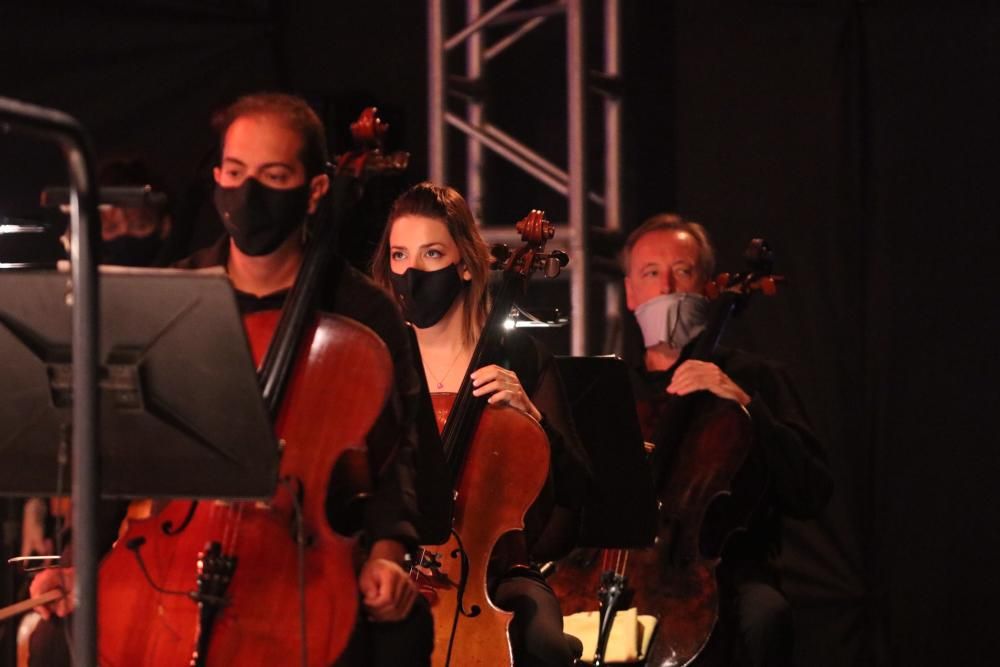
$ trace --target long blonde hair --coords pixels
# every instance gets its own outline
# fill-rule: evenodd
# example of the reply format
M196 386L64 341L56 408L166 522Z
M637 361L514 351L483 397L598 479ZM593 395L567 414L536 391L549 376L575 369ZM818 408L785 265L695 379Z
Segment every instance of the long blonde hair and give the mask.
M389 239L394 222L400 217L410 215L430 218L442 221L458 248L462 263L471 275L471 284L466 292L463 313L463 333L467 343L474 343L486 321L489 309L489 294L488 287L491 256L488 244L483 240L467 203L457 191L447 186L439 186L429 182L422 182L412 187L397 198L390 211L387 223L372 261L371 272L375 282L392 293Z

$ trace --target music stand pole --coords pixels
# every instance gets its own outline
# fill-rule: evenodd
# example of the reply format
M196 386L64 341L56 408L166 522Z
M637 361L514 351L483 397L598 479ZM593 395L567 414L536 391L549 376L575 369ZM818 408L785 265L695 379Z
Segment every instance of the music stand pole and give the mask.
M81 667L97 667L96 595L97 591L97 544L96 515L99 485L96 439L98 415L97 371L98 329L97 274L94 253L99 234L94 162L89 140L81 124L66 113L0 97L0 131L7 133L13 129L54 141L60 146L67 162L70 186L71 231L72 335L73 397L72 421L73 473L73 561L76 572L76 607L73 617L73 641L75 664Z

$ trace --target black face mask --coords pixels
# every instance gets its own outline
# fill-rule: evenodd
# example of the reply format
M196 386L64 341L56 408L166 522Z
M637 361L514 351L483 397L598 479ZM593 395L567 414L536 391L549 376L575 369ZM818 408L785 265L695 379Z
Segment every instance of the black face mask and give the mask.
M460 291L467 282L462 280L456 265L453 264L434 271L419 270L411 267L402 274L390 273L390 280L402 307L404 318L418 328L428 328L441 320L452 305Z
M224 226L233 239L238 249L246 255L255 256L267 255L276 250L304 220L308 208L310 191L307 183L292 189L277 189L264 185L254 178L248 176L240 186L228 188L217 185L214 194L214 202Z
M157 231L147 236L142 237L126 236L120 236L111 240L102 242L101 249L102 263L118 265L143 267L152 265L163 243Z

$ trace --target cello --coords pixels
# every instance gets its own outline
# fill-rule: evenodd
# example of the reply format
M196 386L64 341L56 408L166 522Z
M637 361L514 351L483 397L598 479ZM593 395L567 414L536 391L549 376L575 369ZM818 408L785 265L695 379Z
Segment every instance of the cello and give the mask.
M727 538L734 532L746 526L768 483L760 462L751 455L753 436L748 411L737 403L701 392L685 397L664 397L653 405L639 405L644 431L652 431L652 444L647 450L660 509L654 545L640 549L579 550L559 563L551 581L567 614L599 608L598 640L593 665L602 665L616 612L632 606L658 620L643 663L649 667L679 667L690 663L701 653L717 623L719 602L715 570ZM745 254L752 268L745 274L722 274L705 288L705 295L715 302L715 312L688 358L709 361L732 314L745 307L750 295L758 291L772 296L781 277L771 275L772 253L764 241L754 238Z
M491 564L505 567L526 562L526 554L498 553L497 543L504 534L524 528L524 516L541 491L549 474L549 444L542 426L530 416L512 407L488 405L485 396L474 397L470 371L499 361L504 323L531 273L540 268L550 277L556 276L569 259L562 252L545 253L544 244L555 232L539 211L534 211L516 225L525 245L512 252L494 249L495 264L503 268L503 278L457 394L431 394L433 408L442 436L447 473L455 494L451 535L443 545L422 547L417 569L423 589L430 589L435 628L432 664L438 667L449 665L496 667L513 664L508 629L512 614L496 607L490 598L487 579Z
M360 466L351 452L363 452L364 440L388 396L392 380L392 362L385 344L368 328L344 317L313 311L320 282L327 276L346 209L342 204L332 213L333 222L313 231L295 281L280 313L265 311L244 317L246 331L259 371L264 402L272 414L282 448L278 485L269 503L173 501L151 517L133 522L101 565L99 577L99 658L102 665L269 665L278 664L329 665L341 655L354 628L358 610L355 541L334 532L328 522L328 498L362 496L370 482L367 459ZM357 192L357 169L339 172L332 185L340 205ZM354 485L348 493L328 487L350 477ZM132 624L139 618L141 631Z

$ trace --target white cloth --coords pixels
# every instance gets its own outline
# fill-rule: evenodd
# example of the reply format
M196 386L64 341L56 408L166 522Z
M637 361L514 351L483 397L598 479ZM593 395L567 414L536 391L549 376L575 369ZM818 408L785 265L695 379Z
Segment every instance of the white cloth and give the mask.
M616 612L604 657L605 664L618 664L633 663L644 659L657 621L654 616L638 615L636 607ZM577 613L564 617L564 632L577 637L583 644L582 661L593 662L595 655L599 631L599 611Z

